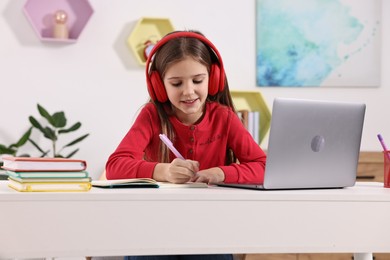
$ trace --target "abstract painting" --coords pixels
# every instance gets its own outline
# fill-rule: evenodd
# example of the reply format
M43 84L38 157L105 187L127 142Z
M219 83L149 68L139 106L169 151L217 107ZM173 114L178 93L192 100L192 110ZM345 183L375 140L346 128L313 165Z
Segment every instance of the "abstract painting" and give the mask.
M381 0L256 0L256 80L258 86L281 87L376 87L380 85L381 7Z

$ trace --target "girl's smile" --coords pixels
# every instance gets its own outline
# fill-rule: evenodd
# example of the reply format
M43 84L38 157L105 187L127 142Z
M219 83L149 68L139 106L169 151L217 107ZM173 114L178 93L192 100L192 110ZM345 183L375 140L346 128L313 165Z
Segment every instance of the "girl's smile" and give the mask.
M191 100L187 100L181 101L184 103L188 105L192 105L193 104L200 99L193 99Z
M208 94L208 90L209 74L206 66L195 60L191 57L187 56L182 60L171 65L167 70L164 77L164 83L168 97L174 109L177 118L183 123L187 125L195 124L203 115L205 104Z

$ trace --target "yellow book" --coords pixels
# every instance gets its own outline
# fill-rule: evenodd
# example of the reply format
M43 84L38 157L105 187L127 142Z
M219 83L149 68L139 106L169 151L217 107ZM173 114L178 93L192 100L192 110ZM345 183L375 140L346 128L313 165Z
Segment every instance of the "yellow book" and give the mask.
M92 179L90 177L80 178L23 178L11 176L9 176L8 179L11 180L22 183L67 183L71 183L78 182L76 183L83 182L90 182Z
M19 182L9 178L8 182L8 186L11 188L21 192L85 192L91 190L91 182L87 181L81 182L74 181L68 182Z

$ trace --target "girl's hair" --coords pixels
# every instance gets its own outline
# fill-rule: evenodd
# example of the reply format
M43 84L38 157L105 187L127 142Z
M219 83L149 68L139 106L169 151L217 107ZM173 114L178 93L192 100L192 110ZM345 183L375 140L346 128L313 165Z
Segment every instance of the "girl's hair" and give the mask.
M187 57L190 57L207 67L209 75L212 63L219 62L217 56L210 47L198 39L190 37L178 37L170 40L162 46L156 52L150 67L150 71L157 71L161 77L163 79L168 68L172 65L182 60ZM151 100L150 102L154 103L157 109L161 124L161 132L169 137L168 138L174 142L175 138L175 132L169 120L169 116L173 115L172 105L168 98L167 102L162 103L157 100ZM230 93L226 76L225 77L225 85L223 90L212 96L208 94L207 101L210 102L217 102L230 108L236 113ZM161 141L160 145L159 162L169 162L169 150ZM230 148L227 148L226 165L236 161L235 155L233 153ZM190 31L202 35L204 35L197 31Z

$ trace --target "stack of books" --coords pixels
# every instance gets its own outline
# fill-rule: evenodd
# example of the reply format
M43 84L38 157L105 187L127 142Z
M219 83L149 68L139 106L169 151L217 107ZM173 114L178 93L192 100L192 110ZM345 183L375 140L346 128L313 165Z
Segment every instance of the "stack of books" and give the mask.
M45 158L23 157L3 157L3 168L8 176L9 185L8 186L18 191L27 192L57 192L80 191L89 191L91 188L91 179L86 169L86 161L77 159L57 158Z
M259 111L239 110L237 113L242 122L255 141L256 143L260 144L260 113Z

